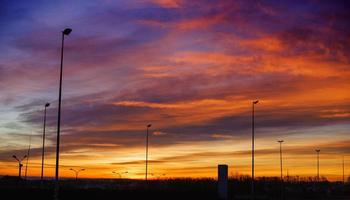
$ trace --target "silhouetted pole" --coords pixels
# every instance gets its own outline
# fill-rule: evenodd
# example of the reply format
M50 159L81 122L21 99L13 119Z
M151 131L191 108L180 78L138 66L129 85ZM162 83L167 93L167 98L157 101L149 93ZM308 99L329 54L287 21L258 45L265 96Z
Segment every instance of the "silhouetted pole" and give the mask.
M118 174L119 178L121 179L122 178L122 174L128 174L128 171L127 171L120 173L113 171L111 172L114 174Z
M18 177L21 178L21 170L23 166L22 161L24 159L28 156L26 154L22 159L18 159L14 154L12 157L17 160L18 164L18 169L19 167L18 171L19 169L18 173Z
M280 145L280 178L282 182L283 180L283 169L282 154L282 144L284 141L283 140L279 140L278 142Z
M145 179L147 182L148 178L148 149L149 133L149 129L152 125L153 124L148 124L147 126L146 141L146 168Z
M75 179L77 182L78 178L79 172L84 171L85 171L85 169L81 169L77 170L71 168L69 169L75 173Z
M344 155L342 158L342 170L343 180L343 184L345 184L345 164Z
M128 171L124 171L126 172L123 172L123 174L128 174Z
M320 150L318 149L315 150L317 154L317 182L319 182L319 156Z
M43 134L42 149L42 159L41 174L41 180L43 180L44 170L44 162L45 146L45 137L46 121L46 115L47 107L51 106L50 105L49 103L46 103L44 107L44 115L43 130Z
M165 177L166 175L164 172L163 174L159 174L158 178L160 179L161 177Z
M165 174L158 174L150 173L150 175L158 179L162 178L160 177L167 175Z
M61 113L61 105L62 81L63 63L64 41L64 37L65 35L69 35L71 33L72 29L68 28L63 31L62 32L62 36L61 53L61 57L60 74L59 93L58 110L58 114L57 131L56 150L56 160L55 175L55 179L58 184L59 174L59 157L60 139L60 131Z
M55 180L56 184L55 188L54 199L58 199L59 175L59 158L60 138L60 132L61 112L61 103L62 83L62 78L63 66L63 62L64 42L64 37L65 35L69 35L73 29L67 28L63 31L62 32L62 37L61 52L61 56L60 75L59 92L58 111L58 115L57 130L56 149L56 157L55 176Z
M117 174L119 177L120 180L121 178L121 174L117 172L113 171L112 172L113 174Z
M255 199L255 195L254 180L254 149L255 141L254 143L255 138L254 133L255 124L254 119L255 121L254 117L254 113L255 105L256 104L260 101L257 100L252 102L252 174L251 191L252 199Z
M285 141L283 140L278 140L280 141L276 141L280 144L280 172L281 188L281 199L284 199L284 187L283 183L284 185L283 181L284 183L283 176L283 169L282 154L282 143Z
M25 171L25 179L27 179L27 175L28 165L28 161L30 156L31 144L31 136L30 134L29 140L29 144L27 152L26 162Z

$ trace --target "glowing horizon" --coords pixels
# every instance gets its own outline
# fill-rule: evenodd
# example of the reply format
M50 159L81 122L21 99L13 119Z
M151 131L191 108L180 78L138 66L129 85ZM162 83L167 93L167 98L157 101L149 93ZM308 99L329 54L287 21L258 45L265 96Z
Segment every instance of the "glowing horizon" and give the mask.
M333 181L342 180L342 157L345 156L345 176L349 178L350 133L350 52L348 3L344 2L292 1L277 2L223 1L217 2L208 0L190 1L181 0L87 1L75 1L46 2L38 1L16 3L5 0L0 21L5 29L0 30L0 88L2 92L0 101L0 175L18 175L17 164L11 155L23 156L27 153L30 134L32 139L28 176L40 176L43 117L43 111L46 101L51 104L47 111L47 127L45 167L45 176L52 177L54 172L60 45L60 32L68 26L74 31L65 39L61 139L60 177L71 177L75 175L68 169L74 167L87 169L79 175L84 178L112 178L117 176L111 171L128 171L127 178L144 178L146 125L151 123L149 174L164 174L168 177L216 177L217 164L229 164L229 174L250 175L251 163L251 101L258 99L256 107L256 176L279 176L279 145L277 141L283 139L284 175L309 177L316 175L316 149L320 149L320 175Z

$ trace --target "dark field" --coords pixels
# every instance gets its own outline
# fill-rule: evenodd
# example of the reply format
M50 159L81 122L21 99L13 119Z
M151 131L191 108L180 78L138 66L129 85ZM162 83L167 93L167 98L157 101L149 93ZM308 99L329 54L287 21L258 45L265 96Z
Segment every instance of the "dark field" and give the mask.
M93 199L97 200L112 199L196 199L203 200L208 199L218 199L217 194L217 182L213 179L182 179L150 180L147 185L144 181L136 180L106 180L84 179L79 181L71 180L64 180L60 181L59 199L63 200L68 199ZM350 187L349 183L346 184L323 181L319 183L315 183L311 181L291 181L285 183L285 200L303 199L348 200L350 199ZM54 193L54 181L48 181L41 182L37 180L19 180L13 177L3 177L0 181L0 185L1 199L44 199L48 200L53 199ZM262 178L256 181L256 199L281 199L280 186L278 179L270 178ZM250 183L249 179L237 179L229 179L229 199L250 199Z

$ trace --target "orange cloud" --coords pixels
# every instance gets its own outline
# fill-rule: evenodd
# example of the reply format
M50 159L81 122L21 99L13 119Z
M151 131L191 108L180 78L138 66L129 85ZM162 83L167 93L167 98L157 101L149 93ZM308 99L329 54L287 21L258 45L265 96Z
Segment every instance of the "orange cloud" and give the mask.
M261 38L248 40L243 40L239 41L241 46L259 50L263 50L267 51L278 52L282 50L285 50L285 48L280 40L275 37L265 37Z
M344 25L338 26L336 19L319 27L313 23L304 26L310 19L304 20L303 15L296 17L303 20L301 28L292 15L288 20L279 18L280 9L260 2L247 5L229 1L212 2L169 0L145 0L134 3L123 4L125 8L113 7L117 12L106 12L102 10L96 13L108 13L101 17L96 15L82 16L78 20L82 22L96 22L92 28L87 27L92 23L82 24L83 31L68 38L65 70L62 139L62 177L72 176L69 167L83 167L87 169L81 176L89 177L112 178L112 170L129 171L130 178L142 178L144 171L144 140L145 124L152 123L150 168L155 173L166 173L170 177L192 176L196 177L215 176L217 163L229 163L235 173L250 174L250 140L251 100L260 99L257 109L257 175L278 175L278 146L275 140L281 137L286 140L286 166L291 174L313 176L314 155L313 148L322 147L322 157L325 167L323 173L334 180L338 178L338 159L335 155L349 153L348 129L350 96L348 43L349 39L343 31ZM32 37L39 34L34 32L17 41L17 46L7 45L18 53L8 61L0 63L0 83L5 86L0 99L0 108L5 111L0 121L1 140L0 153L1 174L17 174L17 166L10 156L14 151L22 154L27 148L27 137L13 134L31 129L38 134L30 163L30 175L39 175L40 169L39 147L42 123L42 102L53 101L48 114L48 124L50 133L54 132L57 120L55 102L58 71L54 72L57 66L57 45L52 38L58 30L43 34L42 28L38 27L41 37ZM52 176L54 171L54 140L49 137L47 175ZM38 58L38 52L44 55Z
M163 136L168 134L166 132L158 131L154 131L152 134L156 136Z
M229 139L233 138L233 137L229 135L218 134L214 134L210 137L218 139Z
M179 8L181 4L181 0L150 0L150 2L151 2L162 7L169 8Z
M196 18L194 19L184 20L176 23L175 28L181 30L182 30L201 29L210 27L219 23L222 22L223 16L219 15L213 15L215 16Z
M163 127L172 126L177 126L186 124L197 123L207 121L236 113L236 114L242 112L246 108L246 104L247 100L229 99L204 99L200 100L172 103L154 103L148 102L130 101L126 101L114 102L114 105L120 106L133 107L146 107L150 108L159 109L157 112L151 111L138 116L138 119L142 118L146 118L163 122L157 126ZM162 118L162 114L165 114L169 117L165 118Z

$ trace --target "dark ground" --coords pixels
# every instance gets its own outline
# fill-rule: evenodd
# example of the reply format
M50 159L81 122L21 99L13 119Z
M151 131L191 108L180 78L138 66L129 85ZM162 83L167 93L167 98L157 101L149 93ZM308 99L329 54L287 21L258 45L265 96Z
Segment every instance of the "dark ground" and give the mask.
M76 200L81 199L87 200L122 199L150 199L154 200L175 199L186 199L213 200L218 199L217 194L217 182L213 179L178 179L156 180L149 181L148 186L144 181L134 180L111 180L84 179L79 181L71 180L60 180L59 200L65 200L72 199ZM349 183L346 184L323 181L319 183L304 181L292 181L285 183L285 200L307 199L328 200L350 200L350 187ZM14 177L4 177L0 179L0 199L32 199L39 200L43 199L48 200L53 199L54 189L54 182L49 180L42 182L35 180L20 180ZM281 185L278 179L270 178L262 178L256 181L256 199L281 199ZM249 199L250 189L250 180L238 178L229 180L229 199Z

